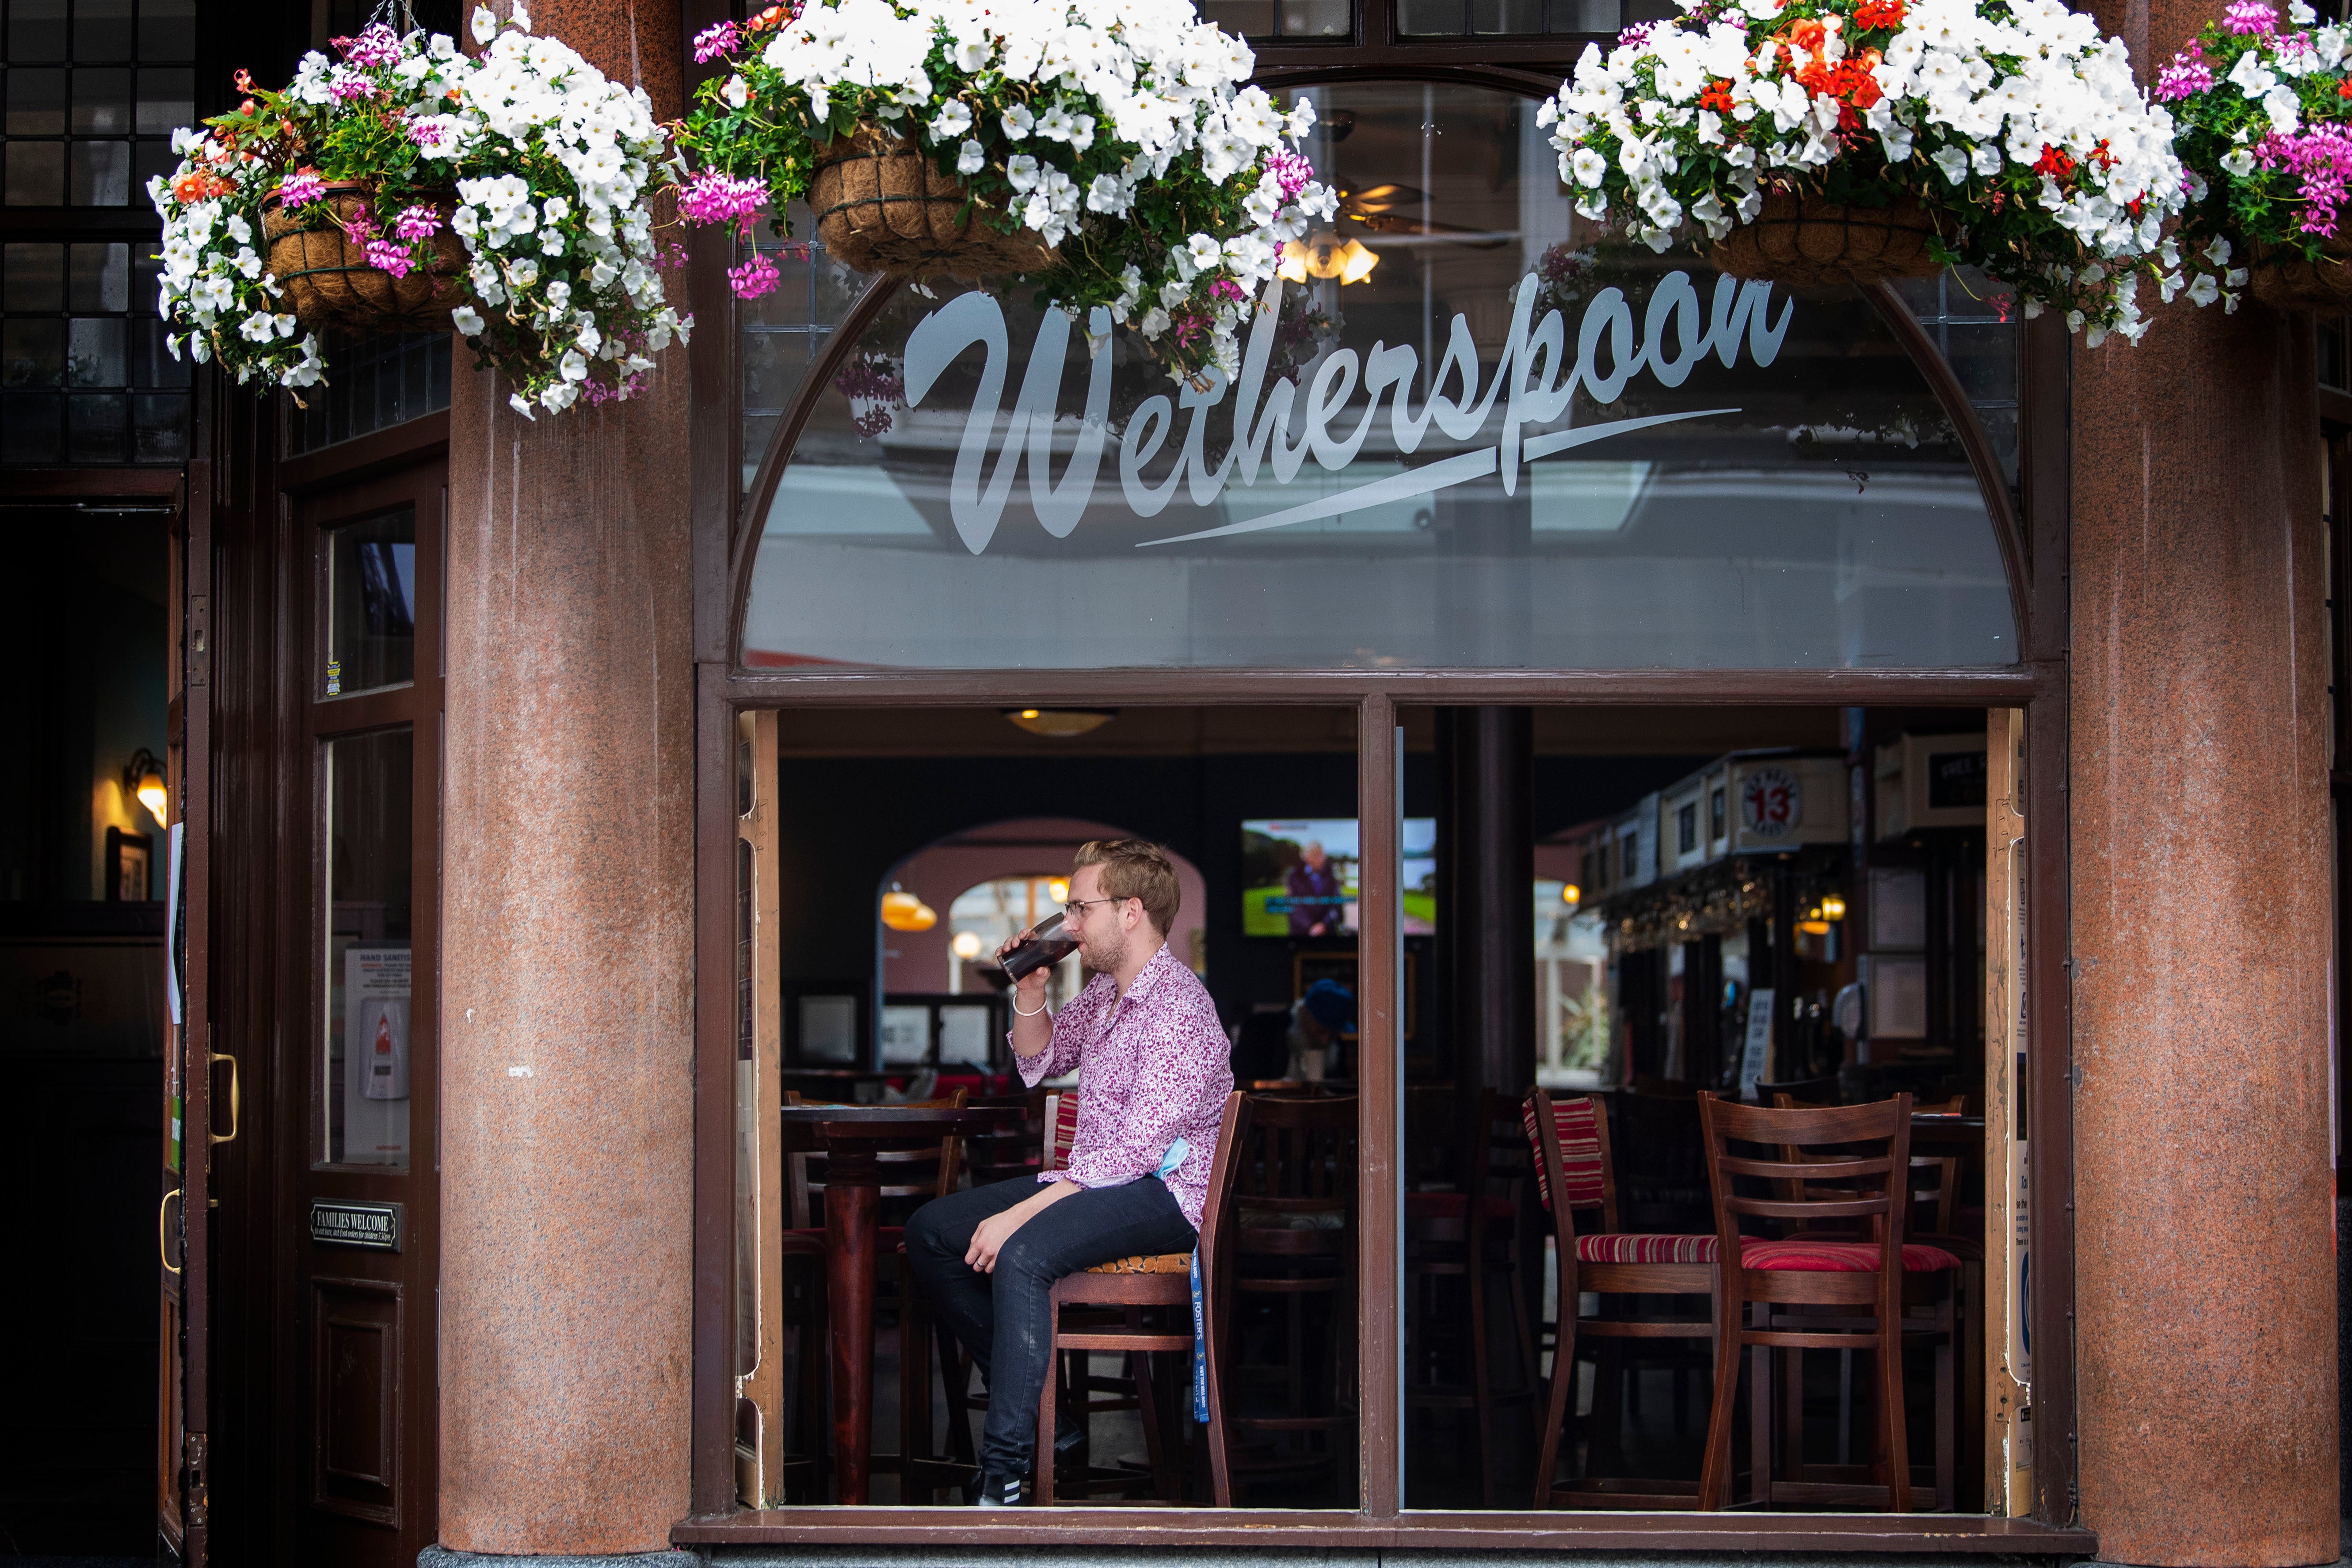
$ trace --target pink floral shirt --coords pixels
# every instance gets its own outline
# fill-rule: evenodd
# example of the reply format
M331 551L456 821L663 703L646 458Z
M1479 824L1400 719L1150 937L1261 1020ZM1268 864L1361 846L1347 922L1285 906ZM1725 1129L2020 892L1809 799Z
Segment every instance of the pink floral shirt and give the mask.
M1204 986L1191 970L1176 961L1163 944L1120 998L1112 975L1097 974L1055 1018L1049 1045L1037 1058L1015 1058L1028 1086L1076 1068L1079 1073L1077 1129L1066 1171L1041 1174L1040 1182L1067 1179L1087 1188L1116 1186L1156 1173L1177 1138L1184 1139L1189 1152L1165 1182L1191 1224L1200 1226L1225 1100L1233 1088L1229 1042Z

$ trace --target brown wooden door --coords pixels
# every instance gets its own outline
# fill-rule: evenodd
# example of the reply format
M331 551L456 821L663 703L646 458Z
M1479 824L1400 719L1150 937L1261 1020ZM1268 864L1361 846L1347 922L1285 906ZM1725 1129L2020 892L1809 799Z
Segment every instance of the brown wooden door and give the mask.
M210 465L196 461L176 500L172 537L167 782L171 826L163 840L167 987L163 1125L157 1226L160 1292L157 1480L158 1530L164 1542L191 1568L206 1563L208 1405L210 1156L215 1144L236 1137L238 1103L235 1062L213 1051L206 973L206 920L209 879L210 579ZM216 1068L226 1066L229 1123L215 1130L211 1093Z
M308 493L294 507L303 597L299 777L310 842L304 950L294 964L285 1171L295 1228L286 1296L278 1301L280 1418L286 1425L284 1496L293 1504L295 1560L406 1568L436 1536L437 1057L436 1008L445 462L439 458Z

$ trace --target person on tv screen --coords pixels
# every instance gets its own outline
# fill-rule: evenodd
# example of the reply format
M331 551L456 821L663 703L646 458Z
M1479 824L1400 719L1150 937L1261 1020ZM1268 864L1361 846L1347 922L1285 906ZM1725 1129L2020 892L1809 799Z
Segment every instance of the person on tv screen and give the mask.
M1051 1288L1057 1279L1124 1256L1193 1252L1232 1076L1229 1042L1202 983L1165 944L1180 900L1177 875L1164 849L1139 840L1091 841L1076 852L1063 926L1094 978L1056 1016L1046 1006L1046 968L1034 970L1016 982L1011 1043L1026 1085L1076 1070L1076 1135L1064 1169L966 1190L927 1203L911 1215L904 1236L918 1284L982 1369L990 1394L975 1486L981 1508L1016 1506L1024 1501L1042 1394L1050 1372ZM1055 1455L1077 1444L1083 1430L1073 1424L1056 1433ZM998 950L998 960L1034 933L1025 931Z
M1310 840L1302 847L1301 858L1288 868L1284 880L1290 935L1323 938L1339 931L1346 900L1339 866L1331 862L1322 843Z

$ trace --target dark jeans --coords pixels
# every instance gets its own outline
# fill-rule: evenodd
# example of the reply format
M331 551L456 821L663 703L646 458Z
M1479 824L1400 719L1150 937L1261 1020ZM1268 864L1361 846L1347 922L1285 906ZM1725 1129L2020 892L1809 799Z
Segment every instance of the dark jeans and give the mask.
M1001 1475L1025 1474L1034 1447L1040 1400L1050 1371L1049 1294L1055 1280L1096 1264L1131 1255L1192 1252L1197 1235L1165 1185L1155 1176L1115 1187L1082 1190L1062 1198L1022 1226L1000 1252L993 1274L979 1273L963 1261L978 1225L1037 1193L1038 1183L1026 1177L959 1192L922 1205L909 1218L904 1234L911 1269L935 1310L983 1370L990 1394L980 1458L983 1469Z

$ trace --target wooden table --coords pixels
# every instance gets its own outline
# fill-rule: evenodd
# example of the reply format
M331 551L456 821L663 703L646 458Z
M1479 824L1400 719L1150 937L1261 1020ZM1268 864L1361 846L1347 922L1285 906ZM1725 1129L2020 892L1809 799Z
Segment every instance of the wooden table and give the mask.
M873 1332L879 1172L877 1155L886 1151L915 1149L982 1128L987 1120L977 1111L883 1105L845 1106L781 1106L784 1149L791 1152L823 1152L826 1157L824 1202L827 1296L830 1321L837 1502L860 1505L866 1502L871 1467Z

